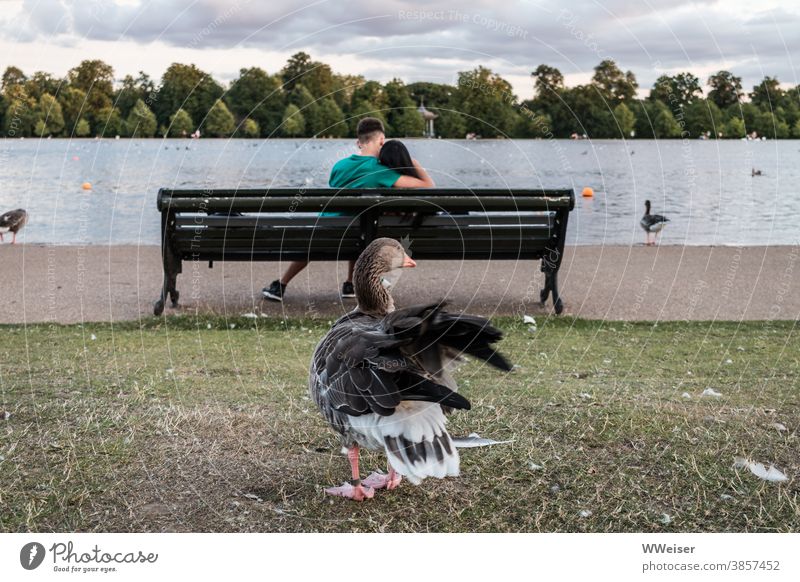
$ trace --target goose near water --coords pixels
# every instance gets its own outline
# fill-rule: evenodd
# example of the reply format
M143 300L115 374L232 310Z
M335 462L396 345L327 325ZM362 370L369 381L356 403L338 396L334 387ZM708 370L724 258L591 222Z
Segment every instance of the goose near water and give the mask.
M374 241L364 250L355 265L354 282L358 303L355 309L338 320L316 348L311 362L309 391L325 419L340 436L351 467L352 479L341 486L325 489L326 493L360 501L373 497L375 489L395 489L404 476L415 485L427 477L441 478L459 475L459 455L446 427L445 413L457 409L469 410L470 402L458 393L450 371L463 354L474 356L503 371L511 371L511 364L491 346L502 338L502 333L482 317L444 312L441 304L418 305L395 310L390 288L403 269L416 266L397 240L382 238ZM360 447L384 451L388 460L388 474L375 472L362 481L358 464Z
M23 209L16 209L0 215L0 243L4 240L3 235L8 232L12 232L12 244L15 244L17 234L25 225L28 219L28 213Z
M646 231L646 246L651 246L656 244L658 234L669 220L669 219L661 215L655 214L651 214L651 204L650 200L645 200L645 212L640 221L640 226ZM654 235L654 239L651 243L650 236L652 234Z

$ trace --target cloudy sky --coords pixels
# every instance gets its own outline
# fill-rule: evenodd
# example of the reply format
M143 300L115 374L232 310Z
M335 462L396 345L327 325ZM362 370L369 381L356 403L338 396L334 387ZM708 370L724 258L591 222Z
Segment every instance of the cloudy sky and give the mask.
M241 67L257 65L276 73L290 55L302 49L340 71L385 81L397 76L408 82L423 80L453 83L458 72L483 64L504 75L523 99L532 96L530 73L541 62L556 66L565 74L568 85L588 81L597 62L607 57L635 73L642 87L649 88L659 74L689 70L705 81L709 73L725 68L742 77L747 91L765 75L777 76L786 87L800 84L791 55L800 55L800 0L509 0L409 1L393 0L0 0L0 69L14 63L28 73L41 69L60 76L82 59L100 58L113 65L117 77L143 70L157 79L171 62L193 62L224 82L233 79Z

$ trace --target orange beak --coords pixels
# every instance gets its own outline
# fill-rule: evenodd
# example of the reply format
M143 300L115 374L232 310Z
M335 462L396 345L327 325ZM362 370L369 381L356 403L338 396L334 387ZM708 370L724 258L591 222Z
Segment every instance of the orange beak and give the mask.
M405 268L411 268L416 267L416 262L410 257L406 254L404 258L404 261L402 267Z

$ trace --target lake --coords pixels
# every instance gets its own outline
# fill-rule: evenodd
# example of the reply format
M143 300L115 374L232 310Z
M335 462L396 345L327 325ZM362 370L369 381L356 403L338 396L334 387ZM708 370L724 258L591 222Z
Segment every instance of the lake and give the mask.
M644 242L644 234L638 225L646 198L653 201L653 210L672 219L662 236L662 245L760 245L800 243L800 200L796 192L800 177L800 141L660 141L476 140L405 140L415 158L427 167L439 186L471 188L500 187L525 188L576 188L577 206L570 218L568 244L632 244ZM355 152L353 140L129 140L4 139L0 145L0 212L19 207L28 209L31 219L18 240L29 243L76 244L159 244L159 216L154 206L158 188L253 188L326 185L330 168L337 159ZM594 198L582 198L579 193L586 186L594 188ZM761 169L763 176L751 177L751 168ZM84 182L91 182L92 190L81 190Z

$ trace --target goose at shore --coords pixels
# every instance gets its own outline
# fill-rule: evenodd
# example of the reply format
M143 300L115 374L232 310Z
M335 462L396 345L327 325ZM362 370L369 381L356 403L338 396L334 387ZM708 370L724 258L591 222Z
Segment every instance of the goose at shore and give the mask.
M482 317L444 312L441 304L419 305L396 310L389 289L402 270L416 265L396 240L385 238L374 240L362 253L355 265L354 282L358 305L354 310L338 320L316 348L311 363L309 386L310 393L326 421L339 435L350 464L352 481L326 489L326 493L360 501L373 497L375 489L395 489L404 475L414 485L429 477L441 478L459 475L459 454L446 428L445 413L457 409L468 410L471 403L457 392L458 387L450 374L453 365L464 355L474 356L501 370L510 371L511 365L491 346L502 338L502 333ZM359 451L360 447L384 451L388 460L388 475L375 472L362 481L359 470Z
M0 215L0 242L4 241L3 235L8 232L12 232L12 244L15 244L17 234L25 225L28 219L28 213L23 209L15 209Z
M651 214L651 204L650 200L645 200L645 212L640 221L640 225L646 233L646 246L651 246L657 244L658 233L662 230L669 219L661 215L655 214ZM653 241L649 240L651 234L655 235Z

